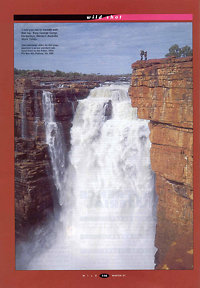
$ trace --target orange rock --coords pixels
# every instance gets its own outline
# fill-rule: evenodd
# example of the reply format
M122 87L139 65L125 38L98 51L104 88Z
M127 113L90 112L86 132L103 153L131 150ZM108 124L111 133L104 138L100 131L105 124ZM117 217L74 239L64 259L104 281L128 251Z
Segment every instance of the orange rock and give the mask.
M191 129L188 129L180 128L168 125L153 123L152 122L148 124L151 132L150 135L150 140L151 142L156 144L165 145L183 148L183 149L188 150L191 152L193 148L193 134Z
M192 186L193 179L192 178L192 160L190 155L187 150L184 150L178 147L169 146L163 145L159 145L153 144L151 148L150 154L151 156L151 165L153 170L166 178L171 180Z
M132 106L138 108L138 118L150 120L149 126L150 130L150 140L152 144L150 153L151 157L151 165L156 174L156 191L158 196L157 215L157 224L155 244L158 249L156 256L156 269L192 269L193 265L193 254L186 251L192 251L193 221L193 131L193 104L192 89L193 85L192 80L192 57L180 58L170 58L156 59L145 61L138 61L132 65L133 71L131 85L129 89L129 94L132 102Z

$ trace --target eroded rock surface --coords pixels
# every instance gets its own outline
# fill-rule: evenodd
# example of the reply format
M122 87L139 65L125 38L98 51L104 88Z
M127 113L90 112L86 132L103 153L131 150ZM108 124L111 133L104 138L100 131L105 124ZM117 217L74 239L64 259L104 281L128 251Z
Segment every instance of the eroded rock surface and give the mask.
M73 116L77 106L78 100L87 97L91 89L99 85L96 83L78 83L68 82L67 85L62 84L62 79L53 86L57 86L52 88L53 84L44 85L40 85L41 79L33 79L17 78L15 81L15 112L14 116L15 120L15 218L16 222L15 227L16 235L16 239L26 238L27 232L30 228L44 221L48 215L53 213L55 206L59 205L56 193L48 147L46 143L45 127L43 105L43 90L52 92L52 101L54 104L55 120L62 128L63 137L66 145L66 151L70 150L70 132Z
M150 120L150 139L152 144L150 153L152 169L156 174L156 191L158 196L157 213L157 224L155 244L158 249L156 256L156 269L193 269L193 99L192 94L193 90L192 71L192 57L184 58L172 58L156 59L145 61L138 61L132 64L133 71L131 85L129 92L132 102L132 106L138 108L138 118Z

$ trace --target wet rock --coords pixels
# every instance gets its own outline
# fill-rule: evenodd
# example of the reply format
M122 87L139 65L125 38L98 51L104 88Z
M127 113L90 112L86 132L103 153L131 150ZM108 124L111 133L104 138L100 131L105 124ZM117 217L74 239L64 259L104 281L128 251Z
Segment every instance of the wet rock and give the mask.
M32 226L37 225L46 219L48 212L52 214L54 209L58 204L58 200L56 196L56 188L53 179L53 175L50 156L46 142L45 125L43 114L43 91L45 88L52 93L52 101L54 105L55 118L59 127L66 144L66 151L70 151L70 131L75 111L78 104L78 99L82 99L88 96L91 89L95 87L96 82L86 83L81 83L67 82L61 78L51 77L44 79L32 75L32 79L18 78L15 81L15 107L14 111L15 125L15 208L16 239L26 237L28 231ZM41 86L41 82L45 80L45 85ZM52 86L52 81L55 81ZM63 87L58 89L58 86Z
M112 118L112 102L110 99L108 102L104 103L104 115L106 119L107 120L111 118Z

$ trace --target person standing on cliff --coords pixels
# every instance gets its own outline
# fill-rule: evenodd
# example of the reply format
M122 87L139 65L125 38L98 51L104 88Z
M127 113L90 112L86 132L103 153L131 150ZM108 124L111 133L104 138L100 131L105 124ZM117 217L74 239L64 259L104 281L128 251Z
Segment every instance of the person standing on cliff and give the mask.
M141 61L142 59L143 61L144 51L145 50L140 50Z
M147 51L145 51L144 54L145 60L147 60Z

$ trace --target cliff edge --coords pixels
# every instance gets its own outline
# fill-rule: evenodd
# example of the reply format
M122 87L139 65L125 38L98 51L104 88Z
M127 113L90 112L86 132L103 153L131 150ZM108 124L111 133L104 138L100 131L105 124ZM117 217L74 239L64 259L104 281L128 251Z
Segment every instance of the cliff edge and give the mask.
M157 213L157 224L155 244L157 251L155 260L156 264L156 269L193 269L193 104L192 57L180 58L171 58L155 59L144 61L138 61L132 64L132 78L129 92L132 102L132 106L138 108L138 118L150 120L149 126L150 130L151 152L150 150L152 170L156 173L156 192L158 196Z
M52 102L54 106L55 118L56 122L62 128L62 132L66 147L67 153L70 148L70 133L74 112L77 106L78 100L87 97L91 89L97 86L97 82L86 83L64 82L62 78L54 82L48 82L44 85L39 84L47 81L47 79L31 77L31 79L25 78L17 78L15 81L14 101L15 105L14 113L15 135L15 229L16 241L27 238L28 233L33 227L43 223L55 213L60 207L57 194L57 190L53 176L53 170L51 162L48 144L46 142L45 121L44 117L43 96L43 91L50 91L52 94ZM55 87L52 89L52 83ZM59 88L65 85L67 87Z

